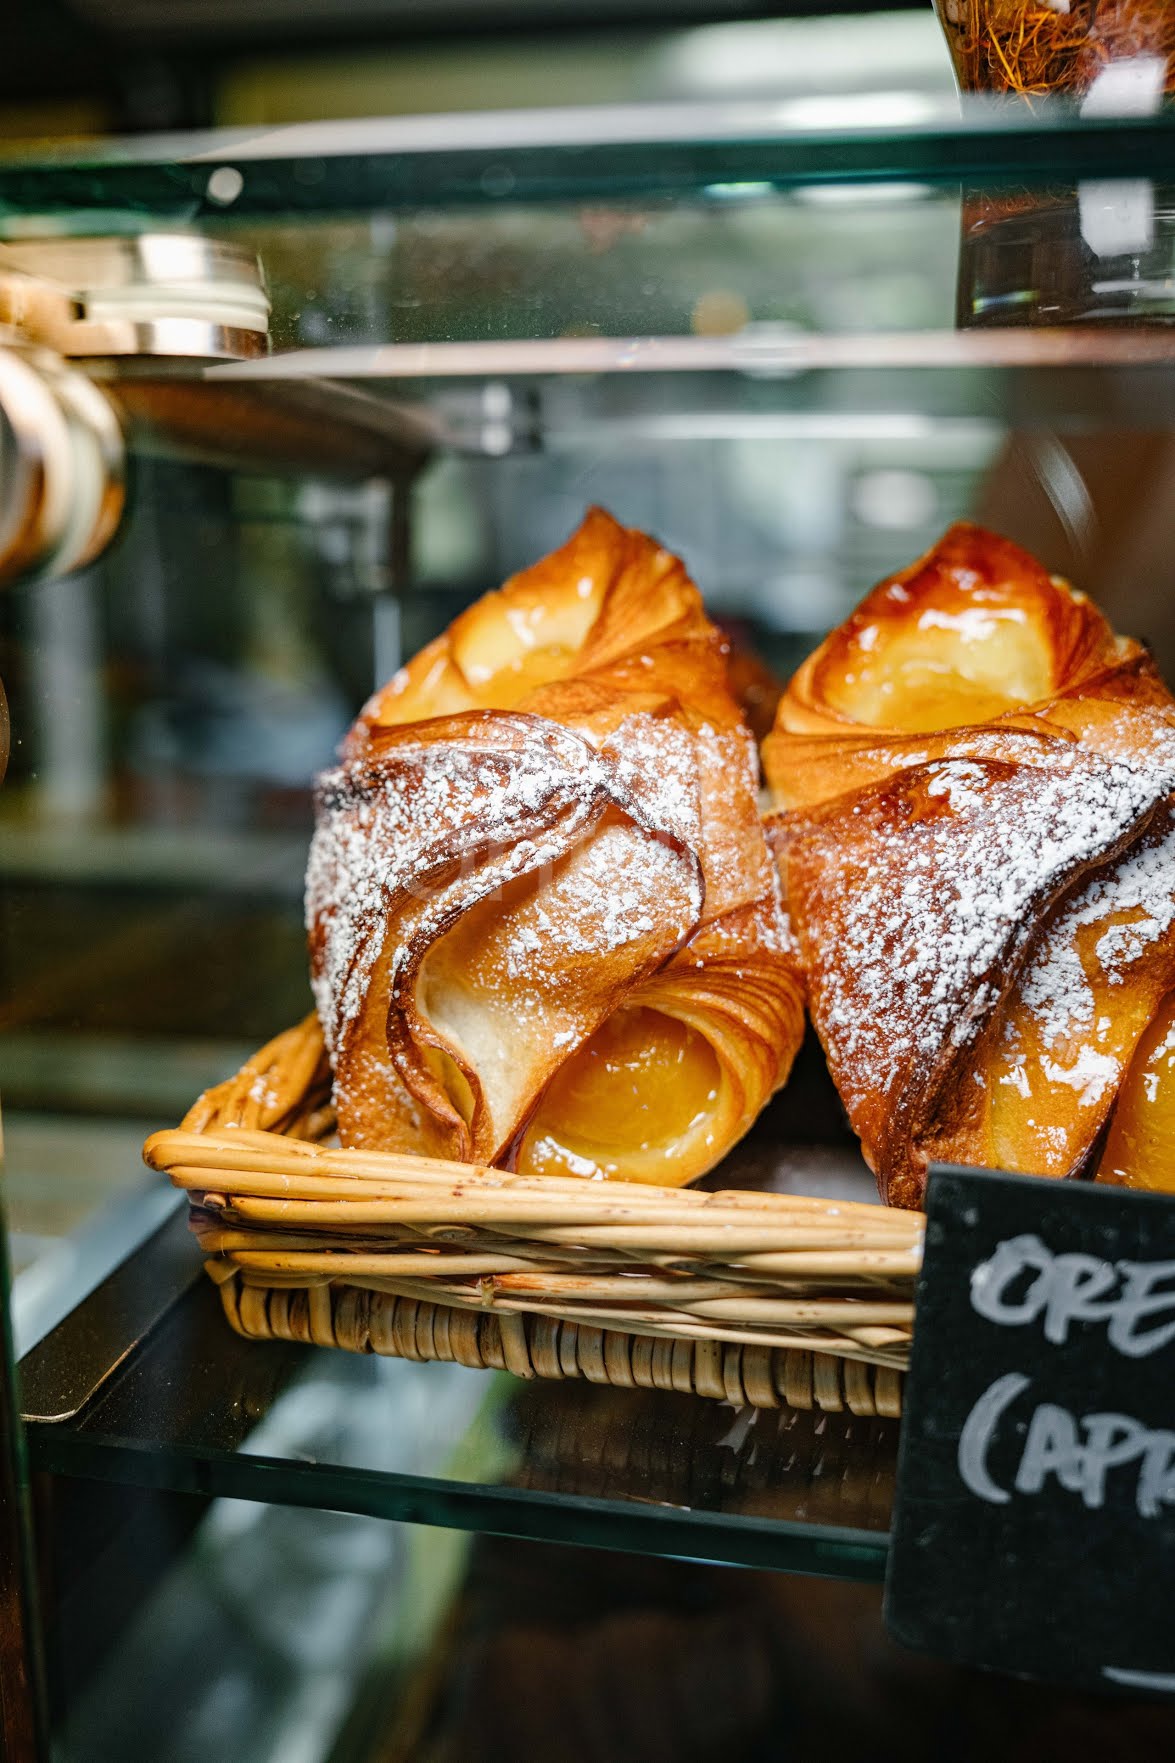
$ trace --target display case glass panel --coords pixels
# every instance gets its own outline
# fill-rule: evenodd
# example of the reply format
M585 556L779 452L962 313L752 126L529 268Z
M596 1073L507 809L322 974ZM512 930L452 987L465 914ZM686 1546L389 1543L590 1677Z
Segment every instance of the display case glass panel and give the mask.
M1167 115L1105 119L1042 106L944 111L921 95L897 106L786 104L327 125L0 160L0 271L71 289L71 317L31 328L42 350L112 315L53 251L63 239L198 237L260 261L271 306L267 343L239 287L220 315L220 348L79 353L74 359L118 410L131 462L126 510L111 544L83 569L13 581L0 604L0 657L14 739L0 810L0 1046L18 1336L34 1464L53 1475L864 1578L882 1572L895 1453L891 1423L777 1410L749 1415L665 1393L514 1384L464 1370L241 1342L227 1330L169 1189L141 1169L139 1145L309 1006L301 894L313 785L365 695L475 597L561 541L594 501L681 553L721 623L784 677L871 584L916 555L955 517L989 518L1097 595L1116 624L1175 656L1170 594L1154 590L1171 489L1174 130ZM826 1086L762 1119L749 1157L711 1178L868 1194L867 1178ZM185 292L144 282L114 315L123 326L192 316Z

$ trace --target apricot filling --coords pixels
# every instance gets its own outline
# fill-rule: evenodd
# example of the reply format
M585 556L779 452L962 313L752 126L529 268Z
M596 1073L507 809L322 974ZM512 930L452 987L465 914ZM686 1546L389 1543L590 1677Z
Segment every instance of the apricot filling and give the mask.
M1175 1191L1175 993L1170 993L1164 1001L1141 1040L1121 1083L1107 1140L1097 1178L1136 1187Z
M706 1122L718 1099L721 1076L718 1060L707 1039L686 1024L648 1007L630 1006L619 1009L556 1074L524 1139L517 1166L524 1173L592 1175L677 1182L691 1179L712 1156L687 1173L677 1161L685 1144L696 1135L701 1151L706 1145Z
M904 623L889 629L879 621L855 633L843 661L822 684L827 703L861 725L919 733L978 723L1047 698L1052 686L1049 649L1046 638L1024 608L977 604L954 612L926 609L911 629Z

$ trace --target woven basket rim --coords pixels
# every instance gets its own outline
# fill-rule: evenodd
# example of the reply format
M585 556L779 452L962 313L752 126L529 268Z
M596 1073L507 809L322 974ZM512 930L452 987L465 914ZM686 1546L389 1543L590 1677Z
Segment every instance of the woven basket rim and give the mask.
M580 1342L608 1336L614 1382L664 1374L664 1341L692 1353L692 1387L705 1394L747 1392L744 1358L762 1406L779 1397L782 1376L799 1389L793 1354L806 1353L828 1404L864 1413L896 1412L892 1383L907 1363L925 1217L867 1203L739 1190L719 1191L531 1176L428 1158L341 1148L325 1143L334 1129L330 1070L316 1017L311 1015L258 1050L230 1079L200 1097L177 1130L153 1134L143 1150L148 1162L189 1193L191 1219L231 1322L245 1333L280 1339L291 1310L276 1294L303 1291L315 1322L310 1338L360 1351L384 1350L356 1333L358 1319L412 1305L415 1357L444 1357L461 1315L493 1319L501 1333L503 1364L520 1375L551 1374L545 1329L554 1330L568 1364L579 1365ZM407 1340L402 1323L376 1330L384 1343ZM846 1377L861 1406L846 1401Z

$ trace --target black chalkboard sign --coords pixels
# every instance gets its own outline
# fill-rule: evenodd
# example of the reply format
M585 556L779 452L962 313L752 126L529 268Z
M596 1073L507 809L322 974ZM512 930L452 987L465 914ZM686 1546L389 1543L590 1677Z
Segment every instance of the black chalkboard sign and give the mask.
M1175 1695L1175 1198L1060 1182L940 1167L929 1182L927 1238L904 1409L893 1539L886 1588L886 1623L902 1643L956 1661L1079 1686Z

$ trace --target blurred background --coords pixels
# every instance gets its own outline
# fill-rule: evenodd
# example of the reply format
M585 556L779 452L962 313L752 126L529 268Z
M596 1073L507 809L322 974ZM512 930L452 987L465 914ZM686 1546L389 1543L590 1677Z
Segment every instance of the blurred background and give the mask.
M9 9L5 60L0 72L0 135L43 138L259 124L322 118L673 99L789 89L817 95L842 88L884 87L891 76L918 86L943 79L947 55L923 5L834 0L832 4L735 4L712 0L358 0L342 9L330 0L48 0L44 6L17 0ZM832 15L878 15L907 15L879 28L860 23L831 37L822 27Z

